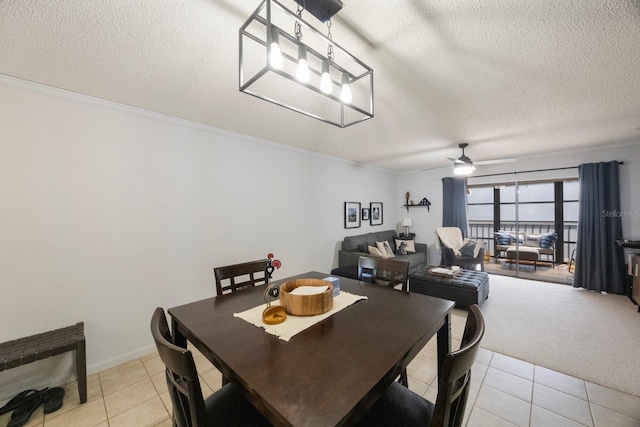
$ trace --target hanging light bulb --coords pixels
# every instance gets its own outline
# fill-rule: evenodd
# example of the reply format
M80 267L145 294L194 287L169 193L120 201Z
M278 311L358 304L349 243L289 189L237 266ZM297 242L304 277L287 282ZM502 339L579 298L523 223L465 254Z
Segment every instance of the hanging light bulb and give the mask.
M305 45L299 45L298 50L298 63L297 72L296 76L298 80L305 83L309 82L310 74L308 65L307 60L307 51Z
M322 64L322 72L320 89L325 93L329 94L333 91L330 73L330 65L328 60L324 60Z
M269 58L269 62L272 67L279 70L283 68L283 59L281 51L279 44L279 36L278 29L272 25L271 30L271 42Z
M352 93L349 84L349 78L348 73L343 73L342 76L342 82L341 95L340 97L342 102L347 103L351 103L352 99Z

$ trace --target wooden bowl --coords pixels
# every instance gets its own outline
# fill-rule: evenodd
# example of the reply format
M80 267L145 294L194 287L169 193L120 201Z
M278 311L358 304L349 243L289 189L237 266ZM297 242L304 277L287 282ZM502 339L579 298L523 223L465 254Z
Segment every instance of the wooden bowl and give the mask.
M332 309L333 301L333 287L331 283L327 281L319 279L298 279L281 284L279 295L280 305L285 308L286 313L297 316L309 316L322 314ZM299 286L328 286L327 290L321 293L313 295L299 295L289 293Z

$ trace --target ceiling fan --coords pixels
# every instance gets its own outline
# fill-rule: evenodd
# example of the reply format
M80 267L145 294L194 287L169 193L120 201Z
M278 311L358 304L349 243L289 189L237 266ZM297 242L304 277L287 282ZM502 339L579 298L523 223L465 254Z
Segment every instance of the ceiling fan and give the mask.
M457 175L468 175L472 173L476 168L474 167L477 165L484 165L506 163L516 162L518 160L516 158L512 158L496 159L474 162L465 154L465 148L467 148L469 144L467 143L461 143L457 146L462 149L462 154L458 159L452 158L447 158L453 162L454 174Z

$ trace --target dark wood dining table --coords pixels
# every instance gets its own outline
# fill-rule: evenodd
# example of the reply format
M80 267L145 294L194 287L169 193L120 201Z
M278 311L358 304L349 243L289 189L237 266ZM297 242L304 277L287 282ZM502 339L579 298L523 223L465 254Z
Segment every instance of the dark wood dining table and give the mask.
M274 425L297 426L321 426L352 425L364 414L433 336L437 334L438 362L440 370L445 355L450 351L451 333L450 317L454 302L419 294L394 290L378 285L340 277L340 290L366 297L296 335L287 342L234 315L262 304L264 287L252 288L187 304L169 309L176 343L186 348L187 339L229 380L242 387L244 394ZM310 272L275 282L280 283L299 278L326 278L328 273Z

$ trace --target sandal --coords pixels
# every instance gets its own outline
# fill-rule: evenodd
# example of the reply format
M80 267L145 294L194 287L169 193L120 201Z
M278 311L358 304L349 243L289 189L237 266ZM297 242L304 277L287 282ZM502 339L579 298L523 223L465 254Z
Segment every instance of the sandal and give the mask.
M24 401L21 405L16 408L11 417L6 427L20 427L26 425L34 411L42 404L43 394L39 394L34 397L28 400Z
M0 415L4 414L13 410L20 406L27 401L32 399L41 394L47 390L47 388L41 390L33 389L29 389L21 392L7 402L4 406L0 408Z
M60 387L55 387L50 389L45 393L43 395L44 413L47 414L54 412L61 408L63 404L63 399L65 394L65 390Z

